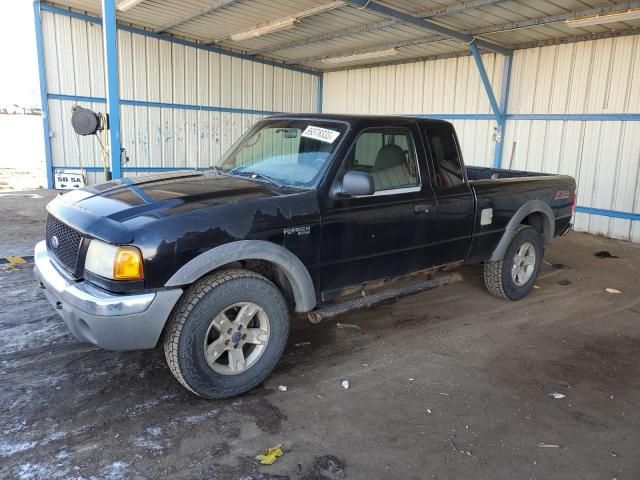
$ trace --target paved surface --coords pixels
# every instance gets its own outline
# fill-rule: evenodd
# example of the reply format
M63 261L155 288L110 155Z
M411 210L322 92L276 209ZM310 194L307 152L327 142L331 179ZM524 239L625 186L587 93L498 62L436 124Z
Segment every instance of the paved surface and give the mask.
M640 467L640 246L573 233L547 249L546 261L565 264L561 270L547 265L532 294L520 302L499 301L483 291L479 267L464 267L464 283L406 298L398 302L319 325L296 322L283 361L263 386L242 397L225 401L206 401L188 394L170 375L160 351L117 353L102 351L75 341L32 282L30 267L0 271L0 478L80 478L351 479L639 479ZM2 196L0 210L0 256L26 253L43 234L45 200ZM272 466L257 466L254 455L281 442L286 453ZM604 249L621 258L600 259L592 255ZM354 324L360 328L338 328L336 322ZM351 382L348 391L339 386L344 378ZM618 288L621 294L605 293L607 287ZM556 392L567 396L559 400L549 395Z

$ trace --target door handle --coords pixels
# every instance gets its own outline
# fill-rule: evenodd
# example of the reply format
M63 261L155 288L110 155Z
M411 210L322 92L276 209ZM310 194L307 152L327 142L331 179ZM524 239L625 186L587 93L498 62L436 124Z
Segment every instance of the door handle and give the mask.
M423 214L428 213L432 206L429 204L419 204L414 206L414 213L417 214Z

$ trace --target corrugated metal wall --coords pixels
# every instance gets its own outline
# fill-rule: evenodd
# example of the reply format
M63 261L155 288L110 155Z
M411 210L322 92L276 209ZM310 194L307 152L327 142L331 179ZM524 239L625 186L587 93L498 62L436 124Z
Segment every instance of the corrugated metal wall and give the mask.
M632 36L523 50L514 52L508 113L515 116L507 121L502 166L508 168L570 174L578 181L579 206L610 211L640 214L640 121L597 121L597 117L582 121L553 120L543 117L550 114L587 114L640 113L640 36ZM472 58L465 57L407 64L325 73L323 107L328 112L403 114L491 114L491 109ZM496 124L494 120L452 120L458 132L466 162L471 165L487 166L492 164L495 143L493 135ZM576 229L615 238L640 241L640 222L601 215L576 213ZM500 92L502 71L501 56L484 55L483 60L496 95ZM539 114L535 119L518 119L518 115Z
M509 168L569 174L575 177L578 183L578 198L580 206L640 214L640 121L612 121L510 120L507 124L503 165ZM509 110L509 114L603 114L640 112L640 36L615 38L517 51L514 56ZM615 238L640 241L640 222L577 212L575 222L576 229Z
M144 168L200 168L210 166L245 131L256 121L271 112L317 112L317 76L212 52L119 29L118 37L120 81L122 144L130 158L127 175ZM76 104L104 112L104 75L101 25L51 12L42 12L43 38L52 138L52 162L55 167L74 166L102 167L103 161L99 146L93 137L77 138L71 127L71 107ZM89 172L89 182L103 181L102 172ZM240 111L212 111L198 107L221 107ZM94 102L78 101L77 96L92 98Z
M337 113L400 114L493 114L472 56L448 59L333 72L324 75L323 102L323 111ZM468 164L489 167L493 162L495 120L473 120L457 119L453 120ZM499 91L502 78L502 63L496 54L483 55L485 67L495 89Z

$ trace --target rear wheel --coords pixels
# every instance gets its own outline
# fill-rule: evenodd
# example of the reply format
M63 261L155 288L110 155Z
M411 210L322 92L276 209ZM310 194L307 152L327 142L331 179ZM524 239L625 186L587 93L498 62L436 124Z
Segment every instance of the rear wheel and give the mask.
M503 259L498 261L484 263L484 282L487 289L491 294L497 297L512 300L519 300L528 294L537 278L544 254L544 248L541 235L534 227L522 225L516 231L506 251Z
M286 302L278 288L266 278L253 272L244 270L225 270L206 277L196 283L184 294L170 319L164 342L165 355L171 371L181 384L194 393L209 398L223 398L240 394L253 389L265 379L276 365L285 347L289 329L288 312Z

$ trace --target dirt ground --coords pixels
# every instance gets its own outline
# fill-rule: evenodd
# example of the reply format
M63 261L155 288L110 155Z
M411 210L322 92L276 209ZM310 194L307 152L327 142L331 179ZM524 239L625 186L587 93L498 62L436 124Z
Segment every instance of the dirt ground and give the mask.
M480 267L463 267L465 282L317 325L296 321L283 360L263 386L242 397L224 401L207 401L189 394L171 376L160 350L124 353L103 351L75 340L33 283L31 265L0 271L0 478L85 478L334 479L639 479L640 467L640 246L572 232L547 248L545 268L532 294L519 302L499 301L483 291ZM42 198L0 197L0 256L28 254L44 232L44 206L52 194L45 191ZM285 453L273 466L257 465L255 454L281 443ZM604 249L620 258L596 258L593 253ZM607 286L622 291L618 295L605 292ZM338 328L337 321L358 327ZM340 387L345 378L351 388ZM555 400L553 392L566 396Z

